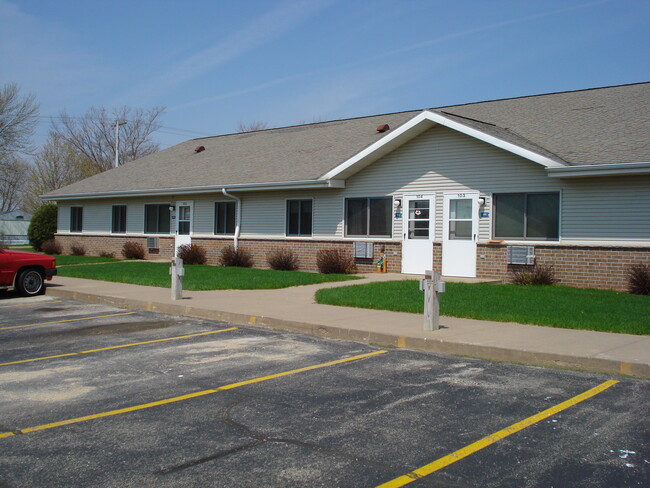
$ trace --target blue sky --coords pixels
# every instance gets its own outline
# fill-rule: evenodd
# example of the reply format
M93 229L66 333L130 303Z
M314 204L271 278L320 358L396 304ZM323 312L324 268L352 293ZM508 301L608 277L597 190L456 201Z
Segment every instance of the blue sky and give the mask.
M64 107L71 115L82 115L90 106L166 106L162 130L153 135L163 148L193 137L235 132L238 122L266 121L271 127L551 92L650 81L650 0L372 0L202 1L134 0L90 1L0 0L0 84L17 81L25 93L34 93L41 104L41 116L56 116ZM43 118L35 140L41 143L47 133L48 121Z

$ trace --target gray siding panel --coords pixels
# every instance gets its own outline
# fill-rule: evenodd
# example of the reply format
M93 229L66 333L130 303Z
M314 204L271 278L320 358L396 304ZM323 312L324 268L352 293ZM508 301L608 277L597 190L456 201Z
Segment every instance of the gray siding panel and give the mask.
M479 220L479 239L484 240L491 238L492 207L493 193L505 192L561 191L561 241L600 241L648 243L650 235L650 176L608 178L570 179L549 178L542 166L439 125L425 132L348 179L344 189L306 191L237 193L242 199L241 237L284 237L286 200L290 198L313 198L313 238L344 238L344 198L391 195L399 198L408 193L435 193L435 239L442 239L443 192L477 191L487 199L484 209L490 216ZM127 202L127 232L141 235L144 231L144 203L176 203L184 197L172 198L136 198L125 200L101 200L80 202L84 207L84 232L111 233L111 204ZM218 192L211 195L189 196L185 199L194 201L194 235L213 235L214 202L229 200ZM59 231L69 231L70 203L66 202L59 207ZM401 241L402 219L394 219L393 238Z

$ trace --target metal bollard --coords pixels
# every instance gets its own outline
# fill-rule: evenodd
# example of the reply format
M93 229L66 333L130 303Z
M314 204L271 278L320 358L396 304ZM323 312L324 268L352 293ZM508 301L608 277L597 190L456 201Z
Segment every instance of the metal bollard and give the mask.
M445 292L445 282L440 280L442 274L436 271L428 270L425 273L425 279L420 281L420 290L424 292L424 330L428 331L439 330L440 293Z
M172 300L182 300L182 282L184 274L183 261L181 258L176 257L171 259L171 266L169 272L171 276L171 296Z

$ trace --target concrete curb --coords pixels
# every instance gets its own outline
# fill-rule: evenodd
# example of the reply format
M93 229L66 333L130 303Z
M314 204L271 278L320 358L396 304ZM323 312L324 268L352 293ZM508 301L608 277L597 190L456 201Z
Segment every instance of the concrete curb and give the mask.
M339 339L385 347L402 348L469 357L488 360L536 366L575 370L612 375L621 375L650 380L650 364L627 362L591 357L581 357L562 354L536 352L491 346L487 346L416 337L407 337L394 334L376 333L348 328L291 321L269 317L212 310L178 304L171 304L101 295L55 288L49 288L48 294L61 298L114 306L122 308L221 321L234 324L261 327L283 331L307 334L324 338Z

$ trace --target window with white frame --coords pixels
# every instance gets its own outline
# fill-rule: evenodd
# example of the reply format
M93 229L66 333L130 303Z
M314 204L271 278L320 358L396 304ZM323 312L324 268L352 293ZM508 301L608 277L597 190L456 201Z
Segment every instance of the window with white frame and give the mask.
M233 235L235 231L236 221L236 202L232 201L226 202L215 202L215 209L214 232L215 235Z
M83 229L83 207L78 206L74 206L70 208L70 232L80 233Z
M559 192L540 192L538 193L503 193L494 195L494 239L541 240L559 240L559 207L560 203Z
M355 237L392 237L392 197L368 197L366 198L349 198L345 200L346 236Z
M145 233L150 234L170 234L170 218L171 220L170 203L164 204L145 204Z
M112 205L112 233L126 233L126 223L127 205Z
M295 200L287 200L286 211L286 236L312 236L312 220L313 204L311 199L297 199Z

